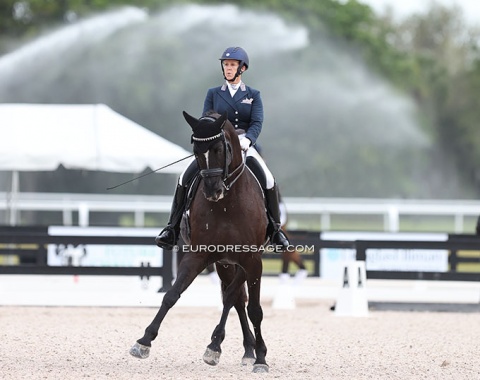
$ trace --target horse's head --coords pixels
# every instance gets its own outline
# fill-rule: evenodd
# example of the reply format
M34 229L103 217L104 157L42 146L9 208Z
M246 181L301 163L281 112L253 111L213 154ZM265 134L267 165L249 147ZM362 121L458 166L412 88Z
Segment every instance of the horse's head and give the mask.
M204 181L203 192L206 198L211 201L218 201L224 197L226 192L236 179L229 184L226 182L231 178L233 174L240 176L236 169L229 173L229 167L234 157L234 149L238 152L235 157L241 161L240 146L233 128L227 118L227 114L220 115L215 113L210 114L199 119L195 118L184 111L183 112L185 119L192 129L193 133L192 138L193 150L200 170L200 174Z

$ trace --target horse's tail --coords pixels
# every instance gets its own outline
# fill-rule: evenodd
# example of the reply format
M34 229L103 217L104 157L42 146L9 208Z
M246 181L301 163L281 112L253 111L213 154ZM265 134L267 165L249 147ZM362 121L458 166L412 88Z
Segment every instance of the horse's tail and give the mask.
M246 282L244 282L242 286L240 288L240 293L239 295L245 304L246 303L248 302L248 295L246 289ZM223 299L224 291L226 287L227 286L222 283L222 301Z

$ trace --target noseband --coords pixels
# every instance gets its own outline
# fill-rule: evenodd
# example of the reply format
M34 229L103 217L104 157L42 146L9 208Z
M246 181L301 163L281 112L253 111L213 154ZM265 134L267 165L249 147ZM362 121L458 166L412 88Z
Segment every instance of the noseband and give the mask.
M222 176L222 183L227 192L240 177L244 171L245 167L245 159L241 159L243 163L239 164L230 174L228 169L232 159L232 148L230 143L227 139L222 124L221 132L213 136L202 138L192 136L192 143L211 143L207 151L218 141L221 140L224 145L225 159L224 168L218 168L204 169L200 170L200 176L203 178L209 178ZM227 183L235 174L236 176L228 185ZM204 117L209 119L216 120L210 117Z

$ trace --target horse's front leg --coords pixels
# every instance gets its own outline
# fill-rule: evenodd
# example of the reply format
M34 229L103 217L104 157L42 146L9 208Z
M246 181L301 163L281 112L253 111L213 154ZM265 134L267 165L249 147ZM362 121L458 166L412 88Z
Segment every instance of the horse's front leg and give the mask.
M263 339L261 331L261 325L263 318L263 311L260 302L260 297L261 279L263 267L260 255L255 255L250 258L247 273L247 280L249 300L247 308L249 318L253 325L256 344L255 346L256 360L253 367L253 372L268 372L269 368L265 359L267 351L267 348Z
M243 295L240 291L242 288L246 278L243 269L240 268L236 270L233 265L217 265L217 272L222 282L222 290L223 308L221 318L219 323L215 328L211 337L211 343L208 345L203 357L205 362L210 365L218 365L221 353L221 344L225 337L225 327L229 312L233 306L237 304L240 299L243 304L243 309L245 309L245 300L243 299Z
M186 254L180 263L177 273L177 277L171 289L167 291L163 298L161 306L155 317L148 327L145 330L144 336L135 343L130 350L130 354L138 358L148 358L152 341L157 337L160 326L167 313L173 305L177 302L181 295L193 281L206 267L206 261L201 254Z

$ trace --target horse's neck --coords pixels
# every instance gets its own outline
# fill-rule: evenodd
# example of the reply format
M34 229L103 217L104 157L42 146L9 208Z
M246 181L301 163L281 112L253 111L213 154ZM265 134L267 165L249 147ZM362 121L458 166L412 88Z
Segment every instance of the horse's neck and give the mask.
M261 188L260 184L253 173L249 170L246 164L243 171L240 175L240 169L238 172L239 177L235 183L231 187L228 192L229 192L228 197L230 200L234 200L246 194L250 194L249 197L253 196L253 194L257 191L262 195L260 195L263 199L263 192Z
M230 172L240 165L241 165L244 160L244 156L243 154L239 143L234 145L234 139L238 139L237 135L236 135L235 131L228 133L228 137L230 141L230 143L232 147L232 161L229 166L229 168Z
M243 155L241 154L240 153L240 157L233 157L231 162L228 167L229 173L231 173L236 170L238 171L235 173L239 173L241 170L241 165L245 164L244 161Z

